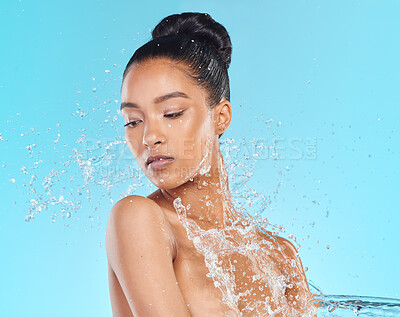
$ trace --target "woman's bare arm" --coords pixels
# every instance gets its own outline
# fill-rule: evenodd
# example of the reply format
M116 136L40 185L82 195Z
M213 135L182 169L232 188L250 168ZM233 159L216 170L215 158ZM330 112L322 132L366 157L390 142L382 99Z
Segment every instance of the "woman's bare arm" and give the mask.
M115 204L111 211L107 225L106 238L106 247L110 273L115 275L118 280L132 313L135 317L170 316L191 316L177 283L173 267L173 260L174 248L166 217L160 207L152 200L139 196L128 196ZM114 316L122 316L123 307L118 307L119 302L113 299L115 294L111 294L112 307Z

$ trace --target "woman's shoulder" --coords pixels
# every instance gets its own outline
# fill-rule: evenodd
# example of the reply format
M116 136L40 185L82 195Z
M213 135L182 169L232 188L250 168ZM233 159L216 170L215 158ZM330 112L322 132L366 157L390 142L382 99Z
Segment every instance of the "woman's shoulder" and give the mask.
M280 246L287 255L288 256L292 257L296 257L298 256L298 252L297 249L292 242L285 238L280 236L275 236L278 246Z
M112 208L109 216L109 220L119 220L127 221L140 222L148 220L154 220L158 218L164 218L164 214L160 206L154 201L146 197L141 196L137 195L130 195L116 202Z
M121 199L115 203L112 209L112 211L114 210L118 210L122 209L126 210L127 209L133 209L133 207L137 207L146 206L148 207L152 205L155 209L158 205L155 202L148 198L143 196L137 195L130 195Z
M128 223L132 229L139 228L144 225L146 226L149 225L154 224L154 222L158 222L160 224L145 229L150 229L155 227L159 228L163 226L165 221L168 221L161 207L153 200L146 197L141 196L137 195L130 195L126 197L121 199L114 204L109 215L108 225L113 222L119 222Z
M111 210L107 224L106 235L106 243L110 245L120 241L133 241L132 238L137 243L150 244L154 242L160 243L160 238L170 245L174 250L173 238L169 229L169 223L161 207L155 202L149 198L137 195L131 195L121 199L115 203Z
M296 248L293 244L292 242L285 238L277 235L271 232L265 230L261 230L259 231L260 235L264 241L268 241L272 243L275 249L276 247L278 251L279 251L284 253L288 258L298 257L298 252Z

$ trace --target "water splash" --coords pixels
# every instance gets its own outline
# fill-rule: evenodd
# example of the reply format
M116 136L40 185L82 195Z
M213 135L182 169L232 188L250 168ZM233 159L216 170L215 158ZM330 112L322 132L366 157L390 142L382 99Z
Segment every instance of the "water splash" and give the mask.
M193 220L187 217L188 206L184 206L180 197L176 198L173 203L180 221L186 230L188 238L192 241L197 251L204 256L204 260L209 272L207 276L213 279L214 285L223 293L223 302L241 316L397 316L400 312L400 300L357 296L333 295L324 295L320 289L309 282L311 293L304 292L293 297L287 296L287 289L301 288L301 279L293 273L301 270L298 262L286 256L282 249L283 245L277 242L277 238L267 230L276 229L267 220L259 216L269 204L264 198L264 203L259 213L247 212L241 200L252 202L259 194L252 190L243 191L243 186L251 176L253 165L236 164L246 170L241 173L240 181L232 182L233 188L229 194L227 186L228 173L220 156L219 165L221 173L220 183L226 198L223 205L224 210L227 215L224 228L203 229ZM248 274L248 280L244 287L240 283L240 277ZM260 231L266 233L261 241L258 234ZM229 158L238 157L234 155L225 155ZM246 263L245 267L239 265L240 262ZM235 147L230 147L229 151L234 151ZM228 199L232 197L232 205ZM228 140L228 145L234 142Z
M315 316L316 310L311 301L312 295L304 291L304 279L296 272L301 272L300 262L286 256L285 251L285 246L279 243L276 237L270 235L267 230L268 222L259 217L255 218L236 211L235 207L231 202L231 194L228 189L228 173L223 162L222 155L218 156L219 181L223 202L224 227L220 229L216 228L206 229L201 228L193 219L188 218L186 208L179 197L174 200L173 204L180 221L186 230L188 238L192 241L197 251L204 256L205 263L209 271L208 276L212 278L215 286L222 292L222 299L225 304L241 316L294 316L298 315L307 316ZM251 177L252 173L245 173L247 178ZM289 295L292 289L294 295Z
M325 316L329 317L338 316L376 316L374 317L383 316L400 316L400 300L397 299L361 296L355 295L356 296L346 295L315 295L315 302L321 307L318 307L318 316Z
M210 135L206 140L206 152L204 156L199 165L200 165L199 174L202 175L203 175L209 172L211 168L211 159L210 155L211 151L211 145L212 141Z
M240 308L240 313L244 316L256 315L263 309L268 315L279 314L290 316L296 315L295 311L279 298L284 288L290 286L290 281L285 280L285 276L270 267L263 267L259 260L268 256L265 250L279 245L274 244L272 235L270 240L266 240L263 246L252 243L256 231L261 228L274 232L286 232L283 227L269 223L266 218L261 217L278 195L283 180L279 180L276 187L269 196L261 194L249 187L247 183L254 173L255 163L265 150L272 150L271 158L275 160L279 158L279 153L274 144L268 145L262 140L253 139L248 142L244 139L237 141L228 138L221 142L221 150L225 160L226 174L229 179L231 197L234 208L226 203L225 208L234 210L241 219L231 222L227 219L227 226L222 230L203 230L196 224L187 220L186 211L190 206L181 206L179 199L174 204L190 238L199 252L205 255L206 264L210 271L209 275L224 295L224 302L231 307L237 309L241 300L252 294L247 290L240 289L237 284L237 277L226 268L232 267L229 260L233 255L238 257L249 256L253 274L249 276L249 280L260 284L257 293L262 295L267 284L273 286L270 297ZM119 139L111 141L95 142L88 156L79 146L70 149L67 160L58 163L51 169L43 174L43 163L46 158L39 155L44 150L39 143L33 140L25 147L31 160L32 165L26 164L19 169L24 178L10 176L9 180L11 184L22 185L24 190L23 197L28 197L28 212L24 220L31 221L38 213L49 212L53 223L57 218L74 219L85 200L91 203L94 210L104 202L92 202L92 189L96 188L107 199L110 207L117 195L121 198L134 193L139 189L146 186L146 180L138 167L133 161L131 155L126 149L125 141ZM315 301L319 306L317 310L318 316L396 316L400 314L400 300L357 296L335 295L324 295L311 286ZM54 149L62 147L62 135L56 131L53 142ZM23 132L19 135L25 139L33 135L34 128ZM76 143L80 145L89 140L82 132ZM3 145L7 143L9 136L2 132L0 139ZM247 237L238 244L232 242L236 236ZM116 189L115 194L111 191L113 187L122 184L125 190ZM288 165L281 171L283 175L291 169ZM79 111L79 117L88 115ZM203 172L207 173L210 169L204 168ZM81 176L75 179L71 174ZM106 174L101 173L106 168ZM260 272L266 272L264 277ZM129 180L129 185L124 185ZM97 151L101 153L92 154Z

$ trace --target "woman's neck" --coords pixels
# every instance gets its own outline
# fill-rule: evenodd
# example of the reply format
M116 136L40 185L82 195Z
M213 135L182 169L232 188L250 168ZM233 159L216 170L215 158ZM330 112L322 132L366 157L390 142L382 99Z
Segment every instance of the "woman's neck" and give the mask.
M181 200L182 205L186 207L186 212L187 218L194 220L202 229L219 228L223 228L227 226L229 219L233 220L233 213L228 183L228 179L223 160L220 150L218 149L212 157L210 162L211 166L209 171L203 175L199 174L191 180L174 189L160 189L161 193L167 202L173 206L173 202L178 196Z

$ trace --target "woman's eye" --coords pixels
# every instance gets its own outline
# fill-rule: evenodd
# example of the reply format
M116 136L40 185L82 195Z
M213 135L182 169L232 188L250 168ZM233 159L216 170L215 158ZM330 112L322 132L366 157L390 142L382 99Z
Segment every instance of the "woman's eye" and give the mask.
M125 124L124 127L130 126L131 127L135 127L140 120L136 120L138 121L132 121Z
M182 111L180 112L168 114L166 114L163 116L170 118L175 118L182 115L184 111ZM124 127L134 127L142 120L135 120L137 121L132 121L125 124Z
M183 114L184 111L180 111L182 112L173 113L164 115L165 117L174 118L179 116Z

